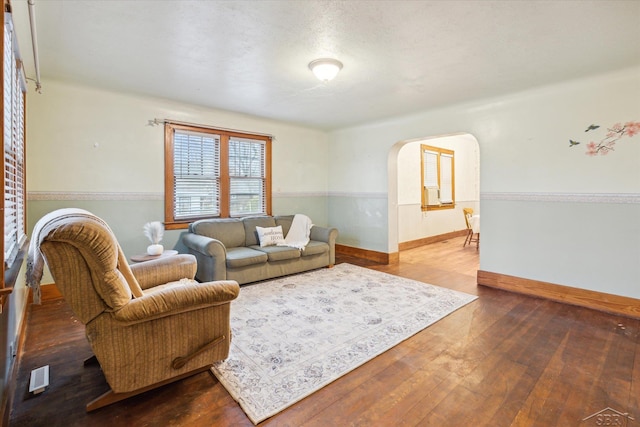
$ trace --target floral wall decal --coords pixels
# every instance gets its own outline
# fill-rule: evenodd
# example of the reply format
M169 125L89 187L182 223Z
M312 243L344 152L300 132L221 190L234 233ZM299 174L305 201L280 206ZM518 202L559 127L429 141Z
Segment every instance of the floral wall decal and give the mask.
M607 155L610 151L614 151L614 148L617 142L624 136L632 137L640 133L640 121L632 122L621 123L617 123L607 129L606 135L598 142L592 141L586 144L587 150L585 154L590 156L603 155ZM594 124L590 124L584 132L588 132L596 130L601 126ZM571 148L582 143L570 138L569 143Z

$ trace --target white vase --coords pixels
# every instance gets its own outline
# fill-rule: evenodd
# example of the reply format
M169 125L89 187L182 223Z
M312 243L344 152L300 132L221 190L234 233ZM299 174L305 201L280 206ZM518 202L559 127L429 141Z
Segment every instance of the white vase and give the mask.
M147 254L150 255L161 255L163 252L163 245L159 244L152 244L147 247Z

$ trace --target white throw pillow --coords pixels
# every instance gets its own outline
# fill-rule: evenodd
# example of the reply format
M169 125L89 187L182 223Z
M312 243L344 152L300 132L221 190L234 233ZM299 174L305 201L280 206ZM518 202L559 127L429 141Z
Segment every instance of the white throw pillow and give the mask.
M260 243L261 247L276 245L285 242L283 234L282 226L264 228L262 227L256 226L256 229Z

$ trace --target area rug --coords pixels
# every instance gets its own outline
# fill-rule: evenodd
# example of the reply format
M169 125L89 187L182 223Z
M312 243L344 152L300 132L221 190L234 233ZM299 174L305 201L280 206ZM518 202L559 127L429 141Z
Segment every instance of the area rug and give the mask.
M339 264L332 268L326 268L242 287L239 296L231 305L232 342L229 357L213 366L212 372L240 405L252 422L256 424L274 415L387 350L477 298L471 295L348 264Z

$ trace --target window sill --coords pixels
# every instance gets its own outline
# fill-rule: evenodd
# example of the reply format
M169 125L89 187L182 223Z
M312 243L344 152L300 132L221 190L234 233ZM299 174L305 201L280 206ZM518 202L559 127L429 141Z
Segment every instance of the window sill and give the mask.
M29 244L29 239L25 239L25 241L19 251L14 261L11 266L5 269L4 276L4 281L3 286L0 290L0 298L1 306L5 306L4 305L7 295L11 294L14 288L26 254Z
M449 204L451 205L433 206L422 206L422 211L429 211L446 210L453 209L455 208L455 204Z
M0 295L4 289L12 288L14 287L28 249L29 243L28 237L23 243L14 261L11 266L5 268L4 277L4 285L2 290L0 287Z

